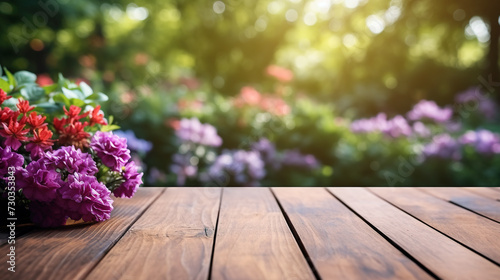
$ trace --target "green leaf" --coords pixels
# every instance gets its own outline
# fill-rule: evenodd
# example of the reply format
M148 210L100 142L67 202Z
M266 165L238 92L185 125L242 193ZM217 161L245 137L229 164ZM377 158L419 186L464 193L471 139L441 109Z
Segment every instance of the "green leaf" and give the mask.
M83 107L85 104L85 102L81 99L77 98L74 98L70 99L71 106L72 105L74 105L79 107Z
M68 79L64 78L64 77L60 72L58 75L58 83L62 88L67 87L69 86L70 82Z
M11 98L9 99L4 101L2 105L2 106L6 106L11 108L12 109L16 107L17 102L18 102L16 98Z
M86 98L92 95L93 93L93 91L91 87L84 82L81 82L80 85L79 85L82 92L85 98Z
M31 84L35 83L37 78L38 77L34 74L30 72L26 71L19 71L14 74L14 76L16 80L18 85Z
M97 92L99 93L95 93L88 97L88 98L93 100L97 102L97 103L104 102L108 101L109 99L107 95L101 92Z
M60 104L56 103L48 102L44 102L46 103L41 103L36 105L35 110L36 111L40 112L53 113L58 111L62 111L62 107Z
M10 72L5 68L3 69L5 70L8 80L9 84L11 88L15 88L16 86L16 81L14 77L11 72Z
M49 94L57 90L58 86L58 84L51 84L53 85L49 85L42 87L44 90L46 94Z
M105 125L101 127L101 131L106 132L112 131L118 129L120 129L120 126L116 125Z
M69 99L85 99L83 98L82 97L82 93L80 91L76 90L70 90L64 87L62 89L63 94Z
M69 107L71 104L70 100L62 93L59 93L55 95L54 94L53 99L56 103L57 102L63 103L65 106Z
M41 88L35 84L30 84L32 85L28 85L21 89L21 95L22 95L24 99L28 100L31 102L39 100L43 97L45 96L45 91Z
M4 90L6 92L10 91L10 87L9 83L2 78L1 79L1 74L0 76L0 89ZM1 72L1 67L0 70Z

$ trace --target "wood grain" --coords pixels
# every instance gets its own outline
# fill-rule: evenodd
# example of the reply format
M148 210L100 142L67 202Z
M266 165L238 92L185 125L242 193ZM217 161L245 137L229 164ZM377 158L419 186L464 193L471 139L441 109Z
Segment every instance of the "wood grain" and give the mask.
M462 243L500 264L500 224L447 202L413 188L372 188L370 190L419 219L436 229Z
M224 188L223 193L215 246L212 273L212 279L315 279L314 275L309 267L284 218L275 199L268 188Z
M428 274L392 245L323 188L272 188L275 194L292 223L315 267L323 279L433 279Z
M448 188L431 187L427 188L419 188L419 190L426 192L432 195L461 206L465 208L485 216L498 222L500 222L500 202L468 191L460 188Z
M477 194L488 198L500 201L500 192L496 191L489 187L466 187L462 189L466 189L466 190Z
M113 248L86 279L208 279L210 261L221 192L221 188L168 188L166 192L152 205Z
M84 277L137 218L164 189L155 188L141 188L132 199L116 199L114 203L114 209L109 220L103 222L90 225L71 226L55 229L39 229L22 236L16 240L16 272L7 274L1 279L80 279ZM1 271L7 271L7 263L3 261L0 266ZM5 252L8 248L4 245L0 247L0 252Z
M439 277L445 279L500 279L500 268L491 262L419 221L413 218L365 189L357 188L328 188L333 194L360 215L427 268ZM413 200L410 192L403 194ZM444 217L443 222L453 218L451 217ZM454 220L458 225L463 223L459 220Z

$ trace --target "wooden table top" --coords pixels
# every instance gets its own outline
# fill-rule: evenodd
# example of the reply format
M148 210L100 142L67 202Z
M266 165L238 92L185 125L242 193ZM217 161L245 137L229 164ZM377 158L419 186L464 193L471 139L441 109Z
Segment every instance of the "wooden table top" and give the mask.
M56 229L33 229L16 238L16 273L7 271L6 255L10 246L2 239L0 249L2 257L0 279L264 279L500 279L500 188L223 188L141 188L133 199L116 199L111 219L105 222L88 225L68 226Z

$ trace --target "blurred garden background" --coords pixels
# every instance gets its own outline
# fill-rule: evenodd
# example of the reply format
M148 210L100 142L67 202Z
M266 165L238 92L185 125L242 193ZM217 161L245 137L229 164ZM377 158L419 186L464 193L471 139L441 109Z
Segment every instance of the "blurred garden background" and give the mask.
M0 1L0 65L14 72L25 70L37 73L39 85L47 85L57 81L59 73L90 85L110 97L103 109L121 128L116 133L126 137L137 161L143 166L145 185L228 186L366 186L398 185L405 186L465 185L481 186L500 185L499 62L500 2L483 0L474 1L460 0L230 0L212 1L118 0L114 1L22 0L4 2Z

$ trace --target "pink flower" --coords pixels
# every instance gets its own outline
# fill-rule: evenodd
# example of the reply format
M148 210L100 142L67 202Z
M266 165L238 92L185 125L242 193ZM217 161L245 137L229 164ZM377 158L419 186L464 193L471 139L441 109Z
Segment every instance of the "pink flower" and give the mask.
M273 77L282 82L288 82L292 80L294 76L292 71L288 69L275 65L271 65L266 68L266 72L269 76Z
M258 105L262 98L261 95L255 88L251 87L243 87L240 92L241 97L245 103L249 104L250 105Z

